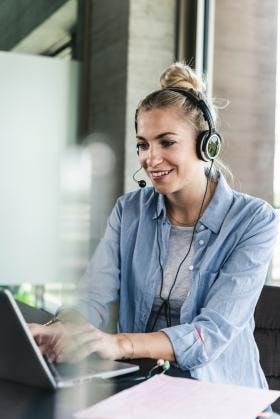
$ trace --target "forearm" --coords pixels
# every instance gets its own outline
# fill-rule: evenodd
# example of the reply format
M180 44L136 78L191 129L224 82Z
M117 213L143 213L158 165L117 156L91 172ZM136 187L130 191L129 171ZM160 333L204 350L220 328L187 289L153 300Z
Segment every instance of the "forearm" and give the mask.
M136 358L141 358L162 359L170 361L174 361L175 359L173 348L170 340L167 335L163 332L154 332L152 333L120 333L116 335L123 358L131 359Z

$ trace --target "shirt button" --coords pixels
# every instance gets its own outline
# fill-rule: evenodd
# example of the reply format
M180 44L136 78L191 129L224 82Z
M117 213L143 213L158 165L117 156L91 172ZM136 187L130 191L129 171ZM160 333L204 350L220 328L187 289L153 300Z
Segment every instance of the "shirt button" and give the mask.
M199 245L203 245L204 244L204 240L199 240Z
M199 229L201 230L201 231L205 229L205 226L203 225L201 225Z
M193 265L190 265L189 268L190 272L191 271L194 269Z

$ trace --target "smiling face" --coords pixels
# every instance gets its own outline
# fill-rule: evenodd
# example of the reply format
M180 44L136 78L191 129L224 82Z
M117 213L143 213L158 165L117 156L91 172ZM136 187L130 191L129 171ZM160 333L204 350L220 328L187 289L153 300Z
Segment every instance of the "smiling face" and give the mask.
M157 191L165 195L186 191L195 186L195 179L198 179L204 172L204 166L202 161L197 157L196 150L196 143L197 133L194 127L184 119L177 107L174 105L169 107L159 108L154 108L150 110L140 110L138 117L137 146L139 153L139 161L142 166L151 180L153 185Z

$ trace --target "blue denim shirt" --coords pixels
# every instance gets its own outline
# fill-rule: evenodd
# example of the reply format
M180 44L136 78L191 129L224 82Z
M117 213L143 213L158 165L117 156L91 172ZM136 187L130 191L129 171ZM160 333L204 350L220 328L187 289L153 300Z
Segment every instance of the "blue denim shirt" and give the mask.
M189 371L193 377L203 380L267 388L266 380L259 363L259 353L253 337L254 321L253 316L255 307L264 283L277 232L277 215L270 205L262 200L232 190L220 173L215 192L208 206L202 215L196 227L193 262L190 268L191 287L182 306L180 316L180 325L163 329L171 341L178 366ZM80 284L80 293L76 307L97 327L104 327L108 319L110 303L119 298L119 331L124 332L144 332L150 315L158 282L161 280L159 257L164 268L167 257L170 225L166 212L163 196L153 192L153 188L146 188L124 195L118 199L109 219L105 234L98 247ZM157 241L157 223L160 249L159 253Z

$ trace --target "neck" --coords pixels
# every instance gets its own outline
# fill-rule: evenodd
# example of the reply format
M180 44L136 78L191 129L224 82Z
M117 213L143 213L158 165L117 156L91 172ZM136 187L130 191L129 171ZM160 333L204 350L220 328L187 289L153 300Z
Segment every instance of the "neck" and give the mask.
M193 226L196 222L199 217L203 212L208 205L214 193L216 185L214 181L209 180L207 184L207 180L206 175L201 180L191 187L186 191L181 191L177 193L166 195L166 202L167 212L172 224L180 226ZM206 192L206 184L207 185L207 190Z

